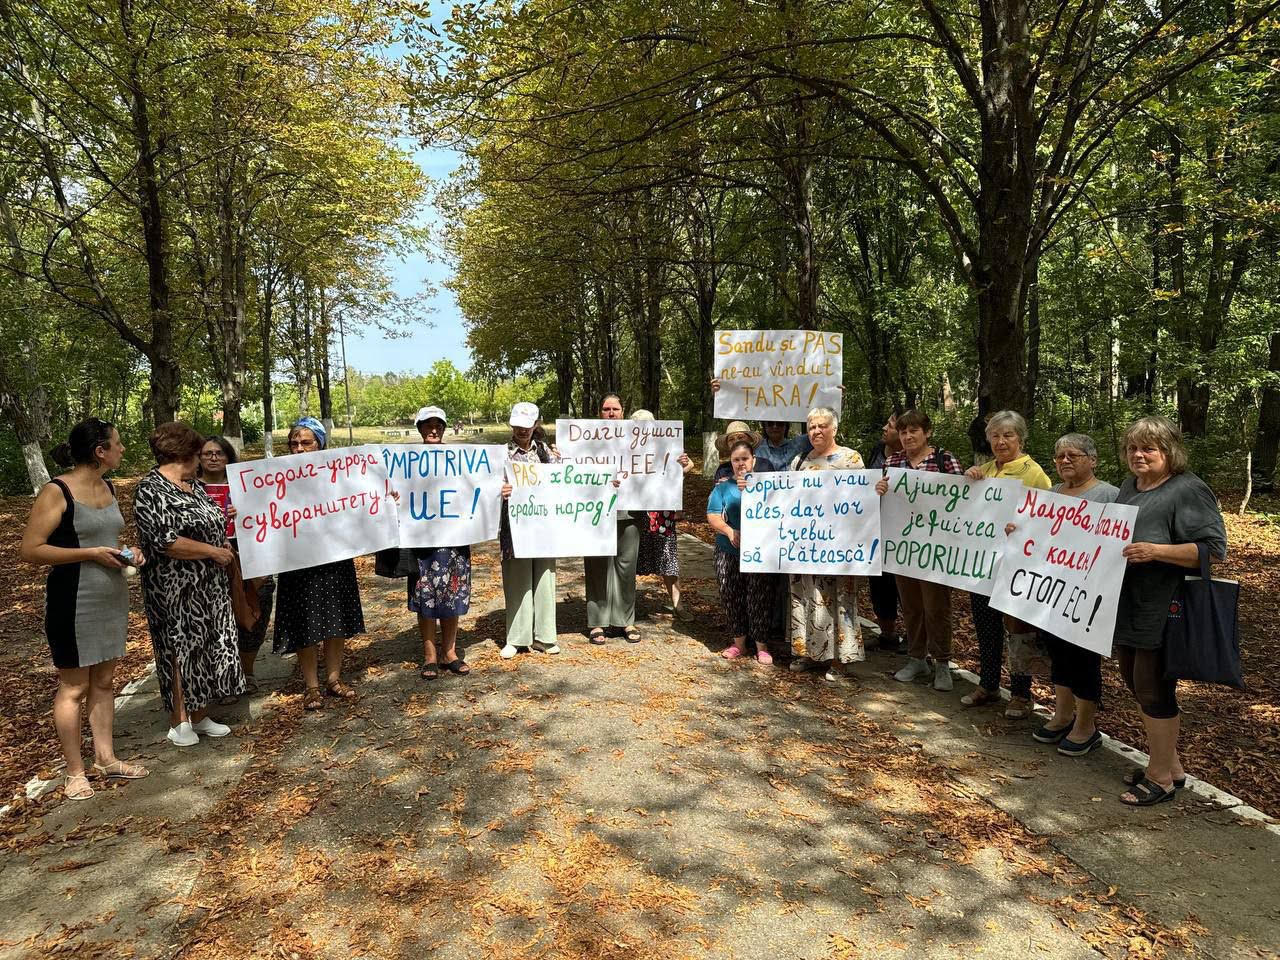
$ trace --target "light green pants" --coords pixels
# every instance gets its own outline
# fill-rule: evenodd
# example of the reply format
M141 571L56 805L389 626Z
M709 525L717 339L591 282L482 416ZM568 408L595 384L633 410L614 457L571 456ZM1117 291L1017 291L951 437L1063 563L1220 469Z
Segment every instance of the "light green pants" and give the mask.
M588 628L633 626L635 619L636 572L640 535L639 524L641 516L619 517L617 521L617 556L584 557Z
M556 617L556 562L554 558L520 559L502 559L501 565L506 611L507 643L516 647L529 647L533 641L547 645L555 644L557 640Z

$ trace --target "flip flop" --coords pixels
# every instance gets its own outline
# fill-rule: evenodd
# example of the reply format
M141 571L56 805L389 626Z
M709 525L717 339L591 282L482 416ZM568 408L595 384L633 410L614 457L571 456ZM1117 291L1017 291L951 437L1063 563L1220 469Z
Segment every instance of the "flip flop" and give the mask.
M1140 782L1133 785L1128 793L1138 798L1132 801L1124 799L1127 794L1120 796L1120 801L1126 805L1144 807L1158 804L1174 799L1177 792L1176 786L1171 787L1167 790L1161 785L1144 776Z

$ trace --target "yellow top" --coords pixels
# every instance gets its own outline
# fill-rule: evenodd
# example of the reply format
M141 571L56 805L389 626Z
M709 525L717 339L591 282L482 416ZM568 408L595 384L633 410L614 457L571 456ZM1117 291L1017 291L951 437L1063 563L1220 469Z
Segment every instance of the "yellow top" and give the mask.
M1041 489L1050 489L1053 485L1043 470L1027 453L997 468L995 459L982 465L983 476L989 478L1012 478L1021 480L1024 486Z

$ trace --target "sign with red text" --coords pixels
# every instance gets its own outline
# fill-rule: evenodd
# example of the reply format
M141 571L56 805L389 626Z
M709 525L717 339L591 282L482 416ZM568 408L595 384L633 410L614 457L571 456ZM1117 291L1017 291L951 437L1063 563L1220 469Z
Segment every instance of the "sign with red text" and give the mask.
M499 444L446 444L404 445L396 444L378 448L392 488L399 496L400 546L407 548L469 545L497 538L502 505L503 468L507 457L506 446Z
M716 333L715 375L721 383L714 399L714 414L717 418L804 421L811 408L822 406L839 411L842 404L843 334L810 330L723 330Z
M618 509L651 510L681 510L683 505L683 469L678 459L684 451L684 427L682 421L602 420L580 420L558 419L556 423L556 446L562 457L579 464L612 469L620 479Z
M337 561L400 545L397 510L379 447L370 445L325 450L227 465L232 504L237 508L236 529L243 576L247 579Z
M994 572L1005 543L1004 526L1011 521L1022 485L1018 480L1005 478L972 480L964 476L895 468L884 470L890 485L881 502L883 571L990 596Z
M1128 562L1121 552L1131 539L1138 506L1095 502L1042 490L1024 489L1012 521L1017 526L1007 539L995 576L990 606L1076 645L1110 657L1119 594Z
M880 498L874 490L881 471L861 470L812 470L750 474L742 493L739 565L741 572L834 575L877 575L881 574L880 530Z
M513 489L506 503L514 553L517 558L541 558L615 555L617 551L617 518L618 488L614 486L612 469L568 462L542 464L519 461L507 461L506 477Z

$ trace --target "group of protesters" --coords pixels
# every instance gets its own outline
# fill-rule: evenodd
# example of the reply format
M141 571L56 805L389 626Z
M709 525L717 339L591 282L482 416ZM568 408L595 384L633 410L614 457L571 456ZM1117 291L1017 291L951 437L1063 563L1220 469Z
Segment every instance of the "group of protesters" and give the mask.
M138 484L134 501L138 546L120 548L124 519L108 476L125 452L114 425L92 418L77 425L52 456L67 470L38 493L22 542L22 559L48 566L46 632L59 681L52 714L66 764L65 797L81 801L94 795L81 754L81 717L87 704L97 776L132 780L148 775L144 766L115 757L112 738L115 664L126 648L130 574L139 572L160 690L170 717L169 742L184 748L231 732L207 714L210 706L256 690L254 663L274 607L274 653L297 655L306 711L357 696L341 675L345 641L365 631L355 564L347 559L246 581L240 577L234 533L234 505L212 500L207 487L223 483L237 452L230 443L175 422L159 426L148 439L156 465ZM1187 570L1198 566L1200 543L1218 560L1226 555L1225 529L1213 492L1190 471L1177 426L1162 417L1143 417L1126 430L1123 443L1130 475L1118 488L1096 477L1097 449L1087 434L1069 433L1055 443L1056 486L1027 452L1027 423L1016 411L999 411L984 420L985 446L968 470L953 453L934 445L929 415L912 409L891 416L868 460L838 442L839 414L828 406L809 410L803 433L790 437L786 422L764 422L759 433L742 421L729 422L716 446L721 457L705 514L715 534L715 570L729 631L725 659L751 657L766 667L785 656L792 671L818 671L834 683L866 655L857 602L857 578L839 575L743 573L739 563L742 493L750 475L759 472L896 468L967 476L975 481L1002 477L1092 501L1132 504L1139 508L1113 637L1121 673L1143 716L1151 761L1128 777L1123 803L1144 806L1170 800L1186 780L1177 749L1179 715L1175 681L1164 676L1163 631L1168 607ZM1031 715L1031 669L1047 661L1056 696L1054 713L1031 734L1067 756L1084 756L1101 743L1102 657L991 609L985 596L970 594L981 682L960 700L966 707L999 704L1004 650L1010 648L1008 719ZM587 640L597 646L616 636L637 644L636 577L661 575L675 616L686 616L680 592L675 512L618 510L616 554L585 558ZM952 691L952 589L927 580L889 574L868 579L880 646L908 656L895 679ZM427 681L471 671L458 648L458 619L470 611L472 571L469 544L406 551L397 570L407 579L407 606L417 617L423 653L420 676ZM498 527L507 632L499 654L508 661L528 651L557 655L556 559L516 557L505 510ZM520 401L511 408L508 460L555 463L561 454L543 433L536 404ZM287 434L290 454L326 449L326 428L305 416ZM441 408L427 405L414 418L424 444L442 444L449 419ZM612 393L601 402L601 419L624 419L623 400ZM688 454L680 454L681 470L694 469ZM631 419L653 419L652 412L635 410ZM892 495L881 478L876 493Z

